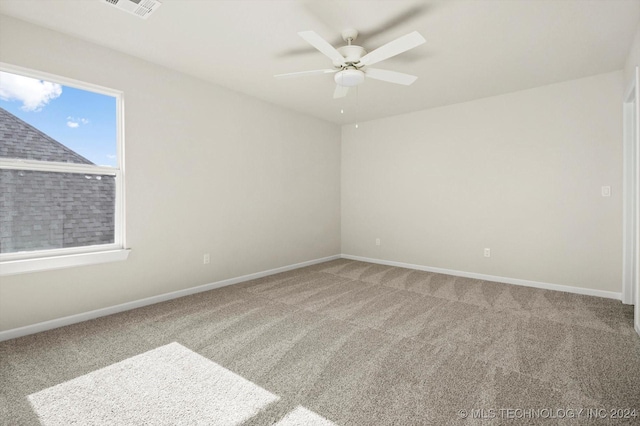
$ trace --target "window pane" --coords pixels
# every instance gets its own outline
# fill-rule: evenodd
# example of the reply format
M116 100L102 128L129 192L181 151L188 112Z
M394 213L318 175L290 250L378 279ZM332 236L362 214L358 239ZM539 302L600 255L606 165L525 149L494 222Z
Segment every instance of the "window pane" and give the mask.
M5 253L106 244L114 242L115 176L16 170L0 170L0 253Z
M10 73L0 71L0 157L97 165L117 167L117 101L115 97Z

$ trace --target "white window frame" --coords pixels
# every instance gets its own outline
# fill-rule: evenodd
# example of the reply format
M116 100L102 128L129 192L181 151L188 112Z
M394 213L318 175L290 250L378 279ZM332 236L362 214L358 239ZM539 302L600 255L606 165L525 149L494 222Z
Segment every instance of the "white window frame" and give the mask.
M0 62L0 70L15 74L56 83L66 86L110 96L116 98L117 168L82 164L18 159L0 158L0 169L9 170L22 170L67 173L78 173L88 175L110 175L115 177L114 243L109 244L7 253L0 253L0 276L64 268L123 260L127 260L130 250L126 248L125 229L125 201L124 134L124 99L123 92L116 90L55 75L29 69Z

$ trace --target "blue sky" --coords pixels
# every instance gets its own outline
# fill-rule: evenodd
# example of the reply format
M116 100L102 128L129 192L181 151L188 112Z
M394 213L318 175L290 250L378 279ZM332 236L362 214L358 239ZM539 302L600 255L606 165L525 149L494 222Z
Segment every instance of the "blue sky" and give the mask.
M116 166L116 146L117 136L116 117L117 105L114 97L61 85L36 80L7 73L0 73L0 106L81 155L98 165Z

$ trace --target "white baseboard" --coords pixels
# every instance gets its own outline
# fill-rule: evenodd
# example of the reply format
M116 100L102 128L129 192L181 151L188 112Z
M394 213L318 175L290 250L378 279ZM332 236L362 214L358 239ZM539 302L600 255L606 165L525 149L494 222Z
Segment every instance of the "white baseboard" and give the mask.
M543 289L559 291L580 294L600 297L612 299L621 300L622 293L600 290L555 284L512 278L460 271L405 263L393 261L342 254L341 257L347 259L398 267L438 273L456 276L471 278L487 281L499 282Z
M202 292L247 281L316 264L332 260L339 259L340 255L331 256L312 260L251 274L172 292L137 300L113 306L51 320L0 332L0 342L48 330L89 320L170 300Z

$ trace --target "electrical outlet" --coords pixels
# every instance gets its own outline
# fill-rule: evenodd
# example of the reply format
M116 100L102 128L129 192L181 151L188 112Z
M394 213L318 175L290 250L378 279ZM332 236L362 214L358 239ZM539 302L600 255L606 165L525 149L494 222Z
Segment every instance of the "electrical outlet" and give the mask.
M211 254L207 253L205 255L204 253L203 260L203 264L210 264L210 255Z
M376 238L375 242L376 246L380 246L381 245L381 241L380 238Z
M611 187L609 186L602 186L601 189L601 193L602 197L610 197L611 195Z
M491 249L489 248L484 248L484 257L491 257Z

